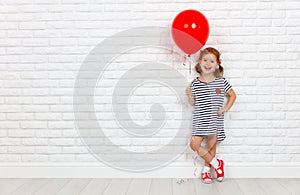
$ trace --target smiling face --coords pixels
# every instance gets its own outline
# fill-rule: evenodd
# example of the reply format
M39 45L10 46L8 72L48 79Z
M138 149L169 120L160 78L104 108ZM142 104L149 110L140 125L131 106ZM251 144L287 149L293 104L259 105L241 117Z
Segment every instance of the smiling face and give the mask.
M206 54L204 54L200 60L201 61L199 61L202 72L202 74L209 75L214 74L216 69L218 68L218 63L217 58L214 54L210 53Z

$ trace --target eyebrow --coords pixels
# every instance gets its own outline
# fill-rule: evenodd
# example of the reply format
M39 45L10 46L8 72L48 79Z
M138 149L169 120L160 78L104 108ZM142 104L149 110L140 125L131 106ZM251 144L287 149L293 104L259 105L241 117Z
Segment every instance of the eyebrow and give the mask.
M209 60L211 59L204 58L204 57L201 59L205 60ZM213 60L210 61L217 61L213 59Z

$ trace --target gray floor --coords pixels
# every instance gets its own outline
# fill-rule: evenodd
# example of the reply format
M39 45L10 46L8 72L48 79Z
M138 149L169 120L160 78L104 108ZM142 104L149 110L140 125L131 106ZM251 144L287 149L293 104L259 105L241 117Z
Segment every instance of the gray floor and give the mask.
M220 183L215 181L213 184L204 184L198 179L187 179L183 180L173 179L0 179L0 194L3 195L11 194L15 195L19 194L20 195L34 194L45 195L55 194L60 195L71 195L75 194L86 195L100 194L109 195L119 195L123 194L136 195L150 194L157 195L191 195L195 194L224 195L243 195L259 195L264 194L277 195L284 195L289 194L300 195L300 179L227 179Z

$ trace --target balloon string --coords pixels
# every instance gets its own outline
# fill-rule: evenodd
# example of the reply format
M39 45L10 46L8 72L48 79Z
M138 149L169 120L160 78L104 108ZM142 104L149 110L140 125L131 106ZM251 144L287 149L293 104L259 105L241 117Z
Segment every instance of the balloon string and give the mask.
M190 56L192 55L188 54L187 56L184 56L184 59L183 66L186 66L187 59L189 63L189 73L191 76L191 61Z
M185 55L184 57L183 66L186 66L186 63L185 65L187 57Z
M196 153L192 158L193 158L193 163L195 168L194 171L193 175L197 178L198 178L197 173L198 175L197 171L198 173L197 163L197 159L198 157ZM177 179L176 183L179 184L180 184L191 181L193 180L190 178L180 178L178 179Z
M193 161L194 167L195 168L194 171L194 176L197 177L197 170L198 172L197 163L197 159L198 157L196 153L193 157Z
M191 76L191 62L190 55L188 56L189 58L189 73Z

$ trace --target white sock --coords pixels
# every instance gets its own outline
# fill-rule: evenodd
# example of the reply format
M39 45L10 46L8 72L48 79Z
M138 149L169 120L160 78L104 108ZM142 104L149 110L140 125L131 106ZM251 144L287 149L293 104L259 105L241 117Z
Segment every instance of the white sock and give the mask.
M211 162L209 163L216 169L217 169L219 164L216 158L213 158Z
M210 167L204 166L202 170L202 173L206 172L210 172Z

